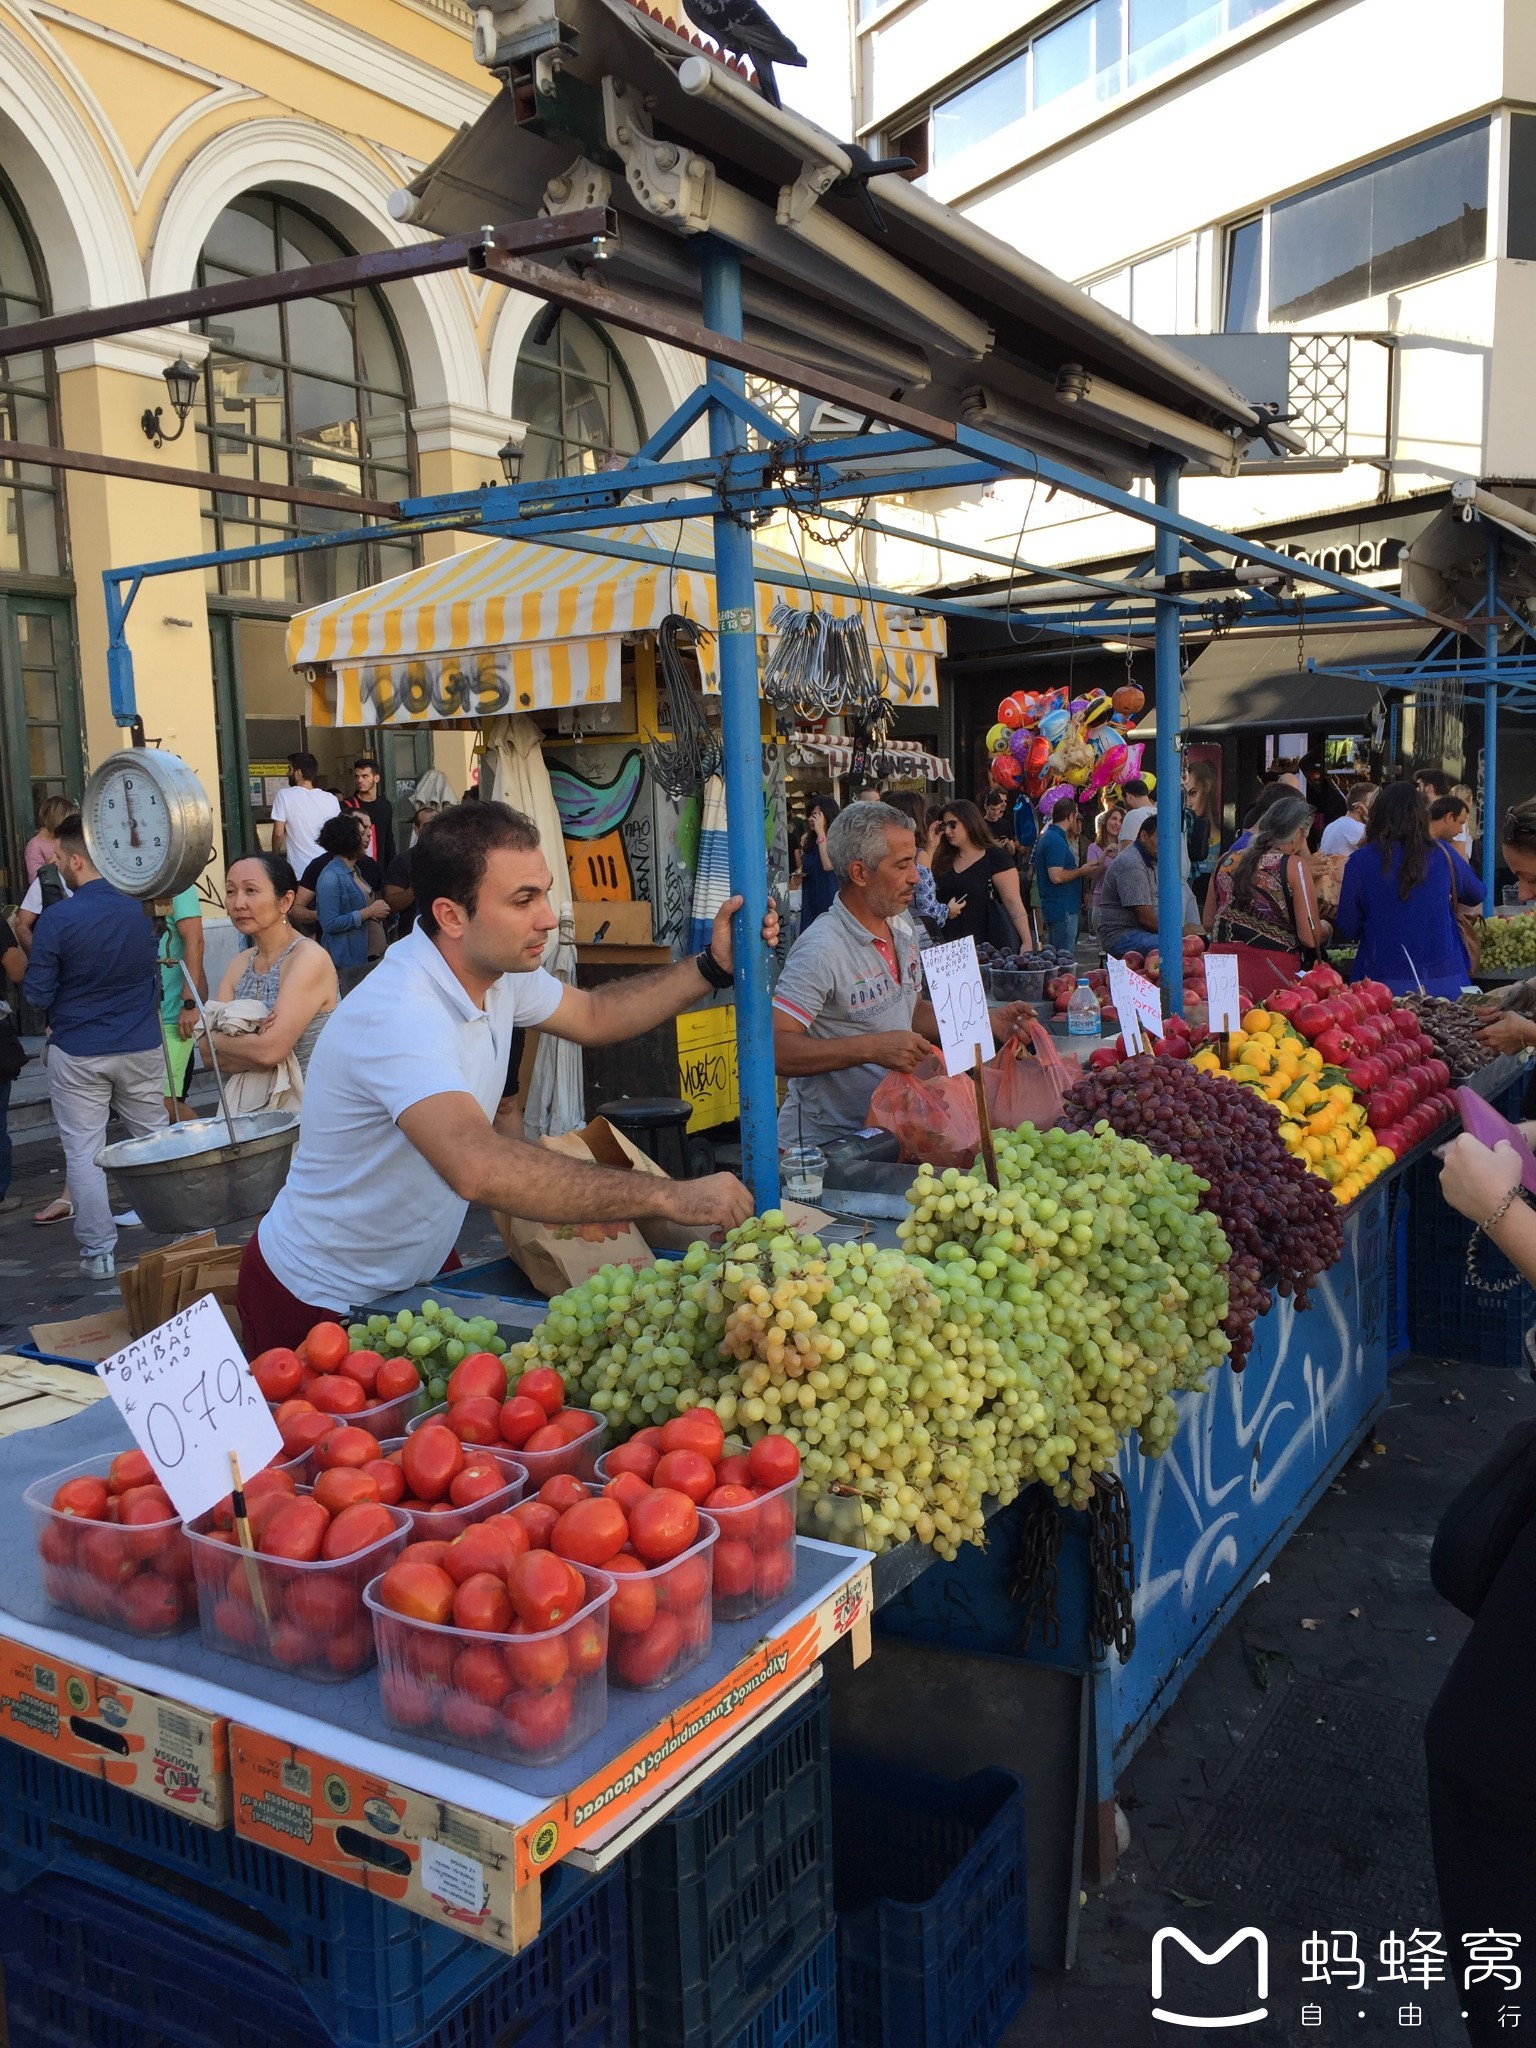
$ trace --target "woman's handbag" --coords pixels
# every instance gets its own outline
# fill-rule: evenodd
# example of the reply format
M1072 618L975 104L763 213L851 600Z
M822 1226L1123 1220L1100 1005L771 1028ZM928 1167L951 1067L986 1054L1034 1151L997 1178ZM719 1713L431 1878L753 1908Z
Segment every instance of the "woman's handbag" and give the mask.
M16 1027L15 1019L7 1003L0 999L0 1084L8 1085L18 1079L31 1057L25 1048Z
M1447 1508L1440 1521L1431 1552L1430 1578L1438 1593L1467 1616L1475 1618L1507 1556L1536 1513L1536 1420L1517 1425ZM1526 1334L1527 1359L1531 1362L1533 1333Z
M1455 863L1448 853L1450 900L1453 917L1467 953L1470 971L1475 974L1480 966L1482 950L1482 913L1476 906L1463 904L1457 896Z

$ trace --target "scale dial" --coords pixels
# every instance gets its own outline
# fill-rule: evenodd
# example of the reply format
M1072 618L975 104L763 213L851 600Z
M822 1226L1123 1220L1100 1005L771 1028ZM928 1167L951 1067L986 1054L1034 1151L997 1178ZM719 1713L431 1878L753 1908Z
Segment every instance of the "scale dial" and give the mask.
M90 776L80 808L88 853L103 878L124 894L145 900L170 897L194 883L207 865L213 850L213 809L196 775L178 756L150 748L133 748L110 756Z

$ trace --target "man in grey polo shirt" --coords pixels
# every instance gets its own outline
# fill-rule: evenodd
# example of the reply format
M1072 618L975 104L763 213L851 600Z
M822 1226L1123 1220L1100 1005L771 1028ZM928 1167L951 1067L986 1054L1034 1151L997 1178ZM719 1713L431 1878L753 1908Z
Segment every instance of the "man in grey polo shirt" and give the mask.
M791 1082L779 1119L780 1143L821 1143L865 1129L871 1096L885 1071L911 1071L932 1052L940 1037L931 1004L923 995L918 937L906 912L916 889L916 849L913 823L904 813L885 803L858 802L843 811L828 832L825 850L841 887L832 907L795 942L774 993L775 1070ZM992 1011L993 1029L999 1043L1032 1014L1027 1005L1013 1003Z

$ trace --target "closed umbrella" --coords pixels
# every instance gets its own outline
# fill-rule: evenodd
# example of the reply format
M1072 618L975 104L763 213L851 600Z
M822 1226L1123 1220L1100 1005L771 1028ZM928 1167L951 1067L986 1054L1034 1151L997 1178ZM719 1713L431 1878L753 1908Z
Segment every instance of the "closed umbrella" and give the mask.
M715 915L731 893L730 884L725 786L722 777L712 775L705 785L693 896L689 949L699 951L710 943Z

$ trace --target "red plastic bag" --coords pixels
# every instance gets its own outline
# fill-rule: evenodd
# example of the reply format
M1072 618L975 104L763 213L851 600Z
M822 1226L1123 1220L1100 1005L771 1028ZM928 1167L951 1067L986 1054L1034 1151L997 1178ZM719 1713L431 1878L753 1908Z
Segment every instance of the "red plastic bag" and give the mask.
M970 1166L979 1150L979 1133L973 1081L969 1075L948 1077L937 1057L922 1062L912 1073L890 1072L878 1083L870 1103L869 1122L898 1136L904 1162L926 1162L937 1168Z
M989 1080L988 1069L995 1069L995 1085L986 1089L993 1128L1013 1129L1024 1122L1047 1130L1059 1121L1066 1093L1080 1075L1076 1063L1064 1060L1050 1031L1036 1019L1028 1026L1028 1041L1021 1035L1008 1040L984 1070L984 1081Z

